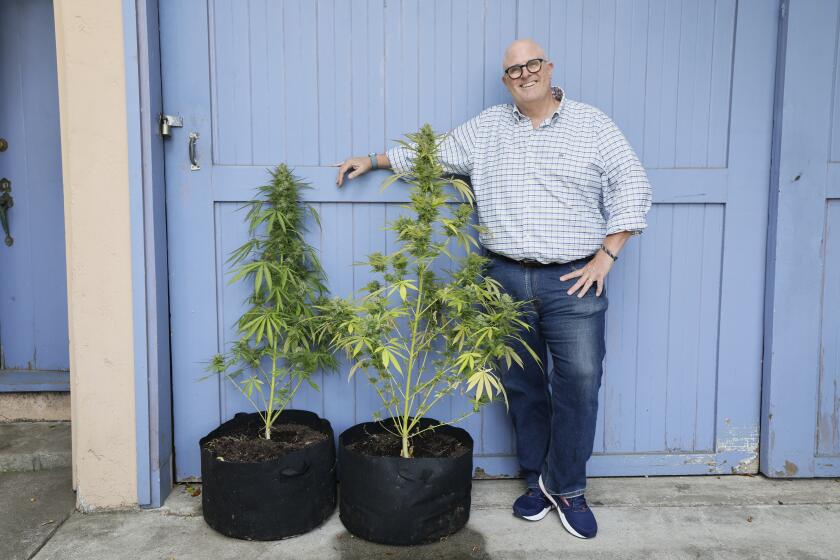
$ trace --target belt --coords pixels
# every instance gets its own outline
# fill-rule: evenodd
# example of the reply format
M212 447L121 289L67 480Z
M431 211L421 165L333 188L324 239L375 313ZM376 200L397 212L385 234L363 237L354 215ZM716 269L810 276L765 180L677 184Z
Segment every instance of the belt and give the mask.
M487 256L523 266L531 268L535 268L551 266L556 266L560 264L570 264L568 263L543 263L539 261L531 259L514 259L485 249ZM579 262L583 263L591 258L591 256L568 262Z
M553 266L558 263L543 263L539 261L531 259L522 259L520 260L511 258L488 250L487 250L487 256L490 257L513 263L518 264L525 267L536 267Z

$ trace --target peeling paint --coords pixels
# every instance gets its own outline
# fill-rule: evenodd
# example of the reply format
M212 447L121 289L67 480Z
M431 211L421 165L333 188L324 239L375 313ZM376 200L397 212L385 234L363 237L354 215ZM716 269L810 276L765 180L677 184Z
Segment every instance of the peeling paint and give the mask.
M759 468L759 461L758 454L755 453L750 456L741 460L738 464L731 467L731 474L754 474L758 472Z
M514 478L509 474L504 473L494 474L488 474L483 468L479 467L475 467L473 477L475 479L491 479Z
M829 454L840 447L840 438L836 437L838 432L837 428L840 422L835 422L835 415L833 409L832 411L818 415L817 436L817 448L819 452Z
M717 446L718 452L746 452L757 453L759 442L759 426L751 425L743 427L729 427L719 440Z
M786 476L792 477L796 475L798 471L798 467L795 463L785 460L785 472Z

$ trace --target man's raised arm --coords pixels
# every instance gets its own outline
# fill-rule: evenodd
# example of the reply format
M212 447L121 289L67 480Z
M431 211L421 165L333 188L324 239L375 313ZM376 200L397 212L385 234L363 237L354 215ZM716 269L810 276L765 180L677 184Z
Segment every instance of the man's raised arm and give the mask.
M473 158L479 126L486 112L483 112L449 132L442 141L439 148L439 160L446 172L455 175L471 175L473 164ZM411 167L411 150L404 146L398 145L388 150L385 154L372 154L368 156L354 157L349 158L340 164L336 183L340 188L343 184L345 174L349 171L346 179L351 180L373 169L393 169L399 173L407 173Z

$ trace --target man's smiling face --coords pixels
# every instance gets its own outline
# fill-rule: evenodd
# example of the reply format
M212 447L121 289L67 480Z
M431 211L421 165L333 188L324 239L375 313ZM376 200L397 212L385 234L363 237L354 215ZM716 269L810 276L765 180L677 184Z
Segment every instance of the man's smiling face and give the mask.
M514 79L503 73L502 81L510 92L516 105L519 107L551 97L551 78L553 67L553 63L545 61L538 72L532 74L528 69L523 67L521 76ZM503 61L503 70L515 65L524 65L530 60L547 58L541 46L532 40L525 39L516 41L509 46L505 53Z

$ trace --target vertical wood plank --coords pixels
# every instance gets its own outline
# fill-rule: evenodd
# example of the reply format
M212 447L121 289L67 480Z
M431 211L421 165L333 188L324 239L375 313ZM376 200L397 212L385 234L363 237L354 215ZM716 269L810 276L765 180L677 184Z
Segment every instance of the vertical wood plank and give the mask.
M279 145L272 146L272 132L282 130L280 124L271 118L275 110L275 102L271 86L273 64L282 63L281 59L271 59L268 46L269 35L274 33L269 27L273 24L268 18L268 0L250 0L248 8L250 39L249 51L252 69L250 89L252 112L250 126L253 145L253 163L271 163L273 154L277 158Z
M300 387L292 403L294 408L311 411L320 415L324 415L323 389L325 372L319 370L312 375L311 380L316 384L317 389L305 382ZM308 212L305 221L305 232L304 237L306 241L315 251L323 267L323 236L322 232L313 216ZM320 218L323 208L323 203L311 203Z
M715 0L715 12L712 71L710 81L711 88L708 127L708 153L707 166L719 168L727 167L729 147L729 127L731 106L730 95L735 32L736 4L734 0Z
M818 414L817 421L817 454L828 456L840 456L840 319L837 312L840 307L840 199L832 199L827 202L826 213L825 244L823 280L821 349L822 361L820 369Z
M386 249L386 240L384 231L386 212L386 205L382 203L354 203L353 208L353 248L354 262L365 262L369 254L376 252L384 253ZM387 411L383 411L381 400L371 386L366 375L360 371L354 378L356 397L356 422L364 422L372 420L374 413L381 410L383 417L388 417ZM356 295L369 282L374 279L382 280L381 275L374 275L366 265L354 266L353 275L353 290Z
M502 103L510 102L510 97L501 80L502 62L504 51L508 44L515 39L517 14L515 3L501 0L487 0L485 6L486 13L485 26L485 43L484 64L485 68L484 85L484 107Z
M322 262L327 279L327 284L332 297L348 297L353 295L354 271L354 256L352 239L354 214L351 203L323 203L321 207L322 235ZM324 407L324 416L329 419L337 436L356 422L355 397L355 384L348 382L347 375L352 365L343 354L339 354L337 371L324 376L322 388Z
M579 99L583 98L583 60L584 56L583 45L584 34L583 25L583 18L584 2L580 0L574 0L565 4L565 12L563 20L565 32L563 50L565 54L564 59L564 74L566 93L572 98Z
M649 21L648 34L644 97L644 111L645 119L644 123L643 156L642 163L647 168L657 168L661 167L660 154L661 106L663 98L662 84L663 80L664 52L663 40L664 42L665 14L661 7L661 2L654 3L656 0L652 0L648 17Z
M689 167L691 159L691 127L693 108L698 101L702 102L706 100L699 97L695 85L696 77L703 69L696 64L696 51L698 47L698 17L699 3L689 0L683 0L681 13L679 45L679 71L676 96L677 108L675 130L676 134L674 167Z
M675 205L674 209L672 241L677 250L671 254L671 268L668 347L668 377L666 399L666 416L667 420L666 447L669 451L693 451L695 421L697 405L696 396L698 369L697 342L700 330L698 300L702 250L697 240L701 239L703 206L698 205Z
M715 450L715 431L717 407L711 405L716 402L718 382L718 359L723 240L725 214L723 205L706 205L703 220L702 241L702 261L699 300L699 330L697 344L697 366L699 374L696 399L698 404L696 416L694 450Z
M685 167L708 167L709 123L711 103L711 75L716 70L713 66L714 11L715 7L713 2L697 2L697 24L699 40L695 44L695 58L692 64L694 70L692 87L695 93L690 119L686 125L689 129L690 139L687 148L686 159L677 162Z
M667 1L664 7L664 28L662 32L662 58L660 91L661 95L659 109L659 127L656 133L659 146L657 150L657 167L671 168L675 166L675 150L677 138L678 85L680 74L680 46L682 7L681 3L677 1Z
M640 376L647 373L639 371L638 362L639 321L640 307L639 299L640 281L643 275L640 263L641 255L640 242L634 241L626 244L619 259L607 279L607 295L609 302L607 317L607 353L605 363L604 404L604 452L634 452L635 442L636 394Z
M213 80L216 100L213 137L215 146L214 161L229 164L253 164L253 150L250 124L253 120L251 101L251 77L249 7L227 0L213 0L213 37L212 50L214 54Z
M636 452L664 450L666 439L666 408L668 376L668 348L671 270L669 265L672 255L673 205L658 204L653 206L648 216L648 228L654 235L642 240L640 267L638 359L639 380L636 393Z

